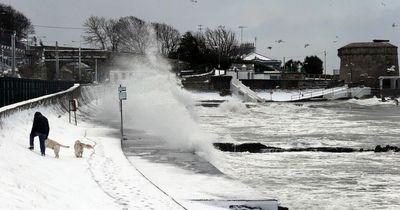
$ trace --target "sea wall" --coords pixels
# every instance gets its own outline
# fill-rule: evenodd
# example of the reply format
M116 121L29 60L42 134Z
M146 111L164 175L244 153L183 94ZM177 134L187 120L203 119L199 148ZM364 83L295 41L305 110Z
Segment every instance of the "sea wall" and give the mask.
M57 106L61 110L68 111L69 105L69 101L73 99L77 99L79 104L82 105L89 103L93 97L89 90L92 88L89 86L82 86L76 83L74 86L64 91L36 98L29 100L16 103L6 106L0 108L0 127L1 127L3 119L12 114L19 111L27 109L33 109L40 106Z

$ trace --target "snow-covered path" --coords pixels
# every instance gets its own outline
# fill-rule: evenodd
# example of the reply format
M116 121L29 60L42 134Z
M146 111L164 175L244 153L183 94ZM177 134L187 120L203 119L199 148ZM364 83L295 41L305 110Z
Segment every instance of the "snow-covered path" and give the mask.
M115 200L115 202L125 209L183 209L170 198L161 192L140 174L129 162L121 152L119 140L110 138L103 138L104 134L107 130L107 128L103 128L87 128L85 138L90 141L95 142L95 151L88 160L89 165L89 169L94 179L105 193Z

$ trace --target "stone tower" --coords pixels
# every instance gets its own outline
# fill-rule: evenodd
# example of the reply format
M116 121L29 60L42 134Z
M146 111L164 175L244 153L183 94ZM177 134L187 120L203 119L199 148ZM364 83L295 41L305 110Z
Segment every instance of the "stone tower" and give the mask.
M341 59L340 64L340 74L339 78L347 83L353 83L361 81L364 81L367 86L374 88L380 87L379 86L378 76L398 76L399 72L397 50L397 46L390 44L388 40L373 40L373 42L367 42L351 43L339 49L338 50L338 55Z

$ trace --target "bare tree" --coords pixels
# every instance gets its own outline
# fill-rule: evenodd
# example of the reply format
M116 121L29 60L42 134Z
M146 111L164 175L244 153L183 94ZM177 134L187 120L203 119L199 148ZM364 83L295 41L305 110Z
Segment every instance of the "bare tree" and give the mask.
M144 54L146 50L147 46L149 46L150 38L150 33L148 29L146 22L138 18L131 16L127 16L129 17L124 17L120 18L118 22L120 28L119 32L120 36L120 43L122 43L120 47L121 51L138 53L140 54Z
M162 23L152 23L155 32L156 38L158 42L159 50L163 55L167 56L172 52L176 52L179 46L180 38L180 34L178 30L169 25Z
M217 52L222 55L227 56L233 56L238 43L235 34L232 30L228 30L223 27L224 26L220 26L215 29L211 29L207 28L204 34L205 44L207 48Z
M105 30L108 41L110 46L109 49L110 50L115 52L119 50L119 46L121 45L121 39L122 39L121 35L123 28L121 22L117 20L113 19L108 19L106 25L106 30Z
M104 17L92 16L87 19L83 25L83 26L87 28L85 31L85 35L83 37L85 41L93 46L100 47L103 49L107 49L108 47L108 41L107 32L108 22Z
M144 54L146 50L153 40L151 36L154 29L159 50L162 54L167 56L172 52L176 51L179 45L180 37L178 30L166 24L156 23L151 24L152 27L144 21L136 17L132 16L122 17L117 20L113 19L107 19L103 17L91 16L85 21L84 25L87 29L84 36L85 41L93 46L95 46L114 51L132 52L135 53Z

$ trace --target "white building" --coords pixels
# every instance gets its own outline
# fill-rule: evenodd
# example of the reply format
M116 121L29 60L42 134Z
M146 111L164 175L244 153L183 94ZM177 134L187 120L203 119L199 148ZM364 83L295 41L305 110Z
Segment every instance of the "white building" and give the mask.
M133 72L129 70L110 70L109 74L110 82L116 82L114 83L121 81L131 79L133 76Z

